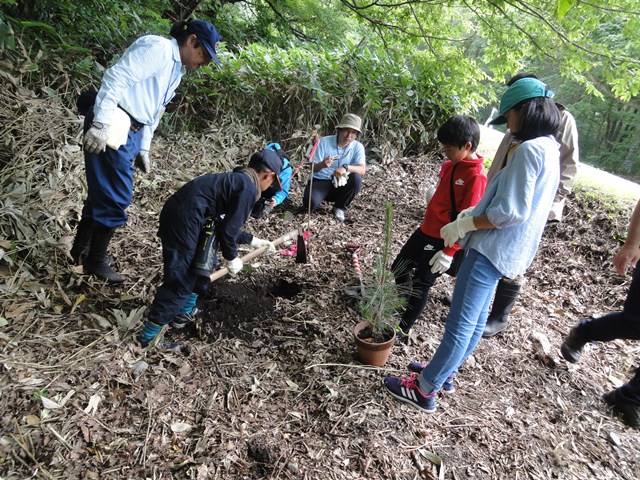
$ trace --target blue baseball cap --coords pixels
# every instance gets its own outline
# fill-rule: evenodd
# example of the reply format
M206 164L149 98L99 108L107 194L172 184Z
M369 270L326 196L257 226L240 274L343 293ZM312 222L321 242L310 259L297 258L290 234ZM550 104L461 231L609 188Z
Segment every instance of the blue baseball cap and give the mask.
M283 164L282 160L278 154L269 148L266 148L254 153L251 157L249 161L259 161L272 171L278 176L281 172Z
M544 83L537 79L533 78L523 78L510 85L500 99L499 115L488 123L491 125L498 125L508 123L504 115L505 113L519 103L525 100L538 97L553 98L555 94Z
M188 23L188 28L191 33L195 34L197 38L207 51L210 57L220 66L220 62L216 54L216 46L222 39L222 38L213 25L208 22L201 20L194 20Z

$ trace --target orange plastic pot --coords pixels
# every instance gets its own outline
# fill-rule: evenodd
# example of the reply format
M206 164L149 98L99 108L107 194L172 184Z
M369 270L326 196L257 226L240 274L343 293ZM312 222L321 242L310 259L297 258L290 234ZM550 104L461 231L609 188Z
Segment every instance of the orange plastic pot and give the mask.
M391 351L396 339L395 330L392 336L388 341L380 343L375 342L370 338L361 338L360 333L365 329L370 326L369 322L363 321L354 326L353 333L356 346L357 357L365 364L376 366L384 366L389 358Z

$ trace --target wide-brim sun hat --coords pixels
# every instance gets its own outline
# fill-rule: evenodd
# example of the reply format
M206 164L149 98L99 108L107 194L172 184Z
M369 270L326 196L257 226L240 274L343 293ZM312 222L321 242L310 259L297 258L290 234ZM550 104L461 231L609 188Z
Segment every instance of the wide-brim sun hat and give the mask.
M362 133L361 129L362 125L362 119L357 115L350 113L346 113L342 118L340 122L335 128L349 128L355 130L360 133Z
M210 57L220 66L220 62L217 56L216 50L216 46L222 39L222 38L213 25L208 22L201 20L192 20L188 26L190 32L196 35L197 38L207 51Z
M550 98L554 98L554 92L549 89L546 84L535 78L523 78L510 85L502 96L500 102L499 115L488 123L491 125L500 125L508 122L504 116L505 113L519 103L525 100L539 97Z

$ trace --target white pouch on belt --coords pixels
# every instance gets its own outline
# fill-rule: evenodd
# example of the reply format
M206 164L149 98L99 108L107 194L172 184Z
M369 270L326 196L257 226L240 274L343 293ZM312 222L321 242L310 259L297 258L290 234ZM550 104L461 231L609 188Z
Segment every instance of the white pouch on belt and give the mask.
M107 140L107 146L115 150L119 149L124 144L126 144L131 125L131 118L121 109L117 107L114 111L109 128Z

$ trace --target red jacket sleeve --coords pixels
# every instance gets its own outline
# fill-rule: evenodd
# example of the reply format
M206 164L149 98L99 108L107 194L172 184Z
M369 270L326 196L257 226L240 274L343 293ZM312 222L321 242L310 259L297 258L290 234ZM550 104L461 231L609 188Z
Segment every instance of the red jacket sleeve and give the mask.
M487 177L481 164L480 166L480 170L466 180L467 188L465 196L462 201L460 211L476 205L482 197L486 188L487 182ZM450 247L446 247L442 250L447 255L452 256L461 248L456 242Z

